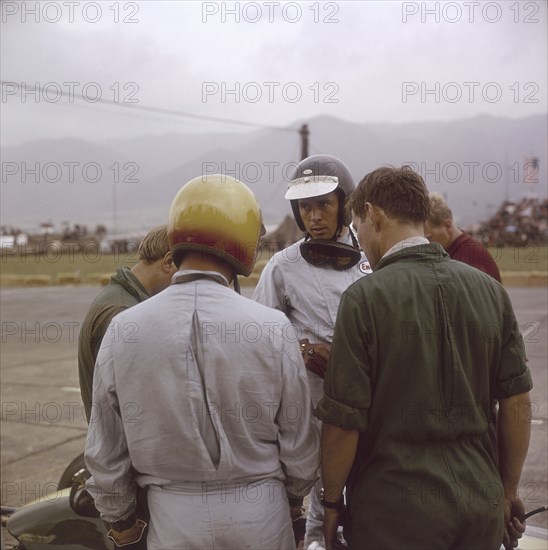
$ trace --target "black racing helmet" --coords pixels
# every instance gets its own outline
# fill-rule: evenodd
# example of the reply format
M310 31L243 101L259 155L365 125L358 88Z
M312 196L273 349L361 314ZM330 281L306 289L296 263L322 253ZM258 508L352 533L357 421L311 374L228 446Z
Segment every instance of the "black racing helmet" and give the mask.
M292 173L285 198L290 200L292 209L297 225L302 231L306 231L299 210L298 200L323 195L336 190L339 197L339 204L337 234L344 225L349 225L351 220L347 219L344 208L346 197L356 188L351 174L346 164L336 157L328 155L319 154L308 157L300 162Z

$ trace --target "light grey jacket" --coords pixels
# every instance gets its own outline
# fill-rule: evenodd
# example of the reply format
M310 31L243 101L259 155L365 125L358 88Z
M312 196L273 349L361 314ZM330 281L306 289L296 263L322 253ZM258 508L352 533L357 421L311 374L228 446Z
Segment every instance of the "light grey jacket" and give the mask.
M296 496L305 494L316 479L319 462L319 433L310 429L312 406L304 367L292 327L285 315L239 295L223 284L206 278L172 285L159 294L115 317L112 322L119 330L108 329L100 350L94 376L93 399L96 406L90 422L85 453L86 463L92 475L87 485L104 520L111 522L125 519L133 511L136 485L173 485L189 482L249 482L271 479L284 480L288 492ZM226 284L226 280L216 272L179 271L174 278L175 283L181 276L196 273L209 274ZM134 331L123 330L130 325Z

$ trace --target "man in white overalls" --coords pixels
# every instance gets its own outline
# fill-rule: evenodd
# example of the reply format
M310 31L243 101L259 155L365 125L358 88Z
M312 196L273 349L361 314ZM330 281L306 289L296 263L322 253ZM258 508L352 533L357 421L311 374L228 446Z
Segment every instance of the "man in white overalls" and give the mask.
M315 406L323 395L323 377L333 337L335 322L340 299L343 292L352 283L372 271L349 225L351 221L345 211L345 200L355 187L350 171L340 159L327 155L314 155L301 161L292 175L285 198L290 200L293 213L298 227L307 234L304 238L275 254L265 266L252 298L263 304L284 312L296 328L304 361L306 365L312 400ZM323 546L322 524L323 520L323 508L320 502L321 480L319 480L311 493L304 546L305 550L315 542Z

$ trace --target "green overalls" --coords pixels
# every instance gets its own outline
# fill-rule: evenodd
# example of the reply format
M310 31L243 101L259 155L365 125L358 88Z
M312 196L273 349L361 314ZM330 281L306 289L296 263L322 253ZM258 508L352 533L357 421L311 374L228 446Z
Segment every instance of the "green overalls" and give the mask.
M361 432L356 457L346 488L352 529L348 534L350 549L500 548L503 520L503 491L489 439L488 428L492 399L505 398L531 390L531 377L525 362L523 342L508 295L502 286L487 275L461 262L451 260L438 244L427 244L406 248L381 259L374 273L357 281L343 295L338 313L334 341L324 387L325 394L316 412L321 421Z

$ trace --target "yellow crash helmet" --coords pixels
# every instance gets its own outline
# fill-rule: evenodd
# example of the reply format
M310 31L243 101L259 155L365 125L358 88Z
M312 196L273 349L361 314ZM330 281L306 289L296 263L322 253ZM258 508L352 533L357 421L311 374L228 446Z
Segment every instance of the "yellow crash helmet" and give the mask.
M168 238L174 261L178 265L185 251L195 251L215 255L232 266L237 274L247 276L252 272L256 259L258 244L263 228L260 206L253 192L242 182L228 175L214 174L196 177L185 184L176 195L171 204L168 225Z

